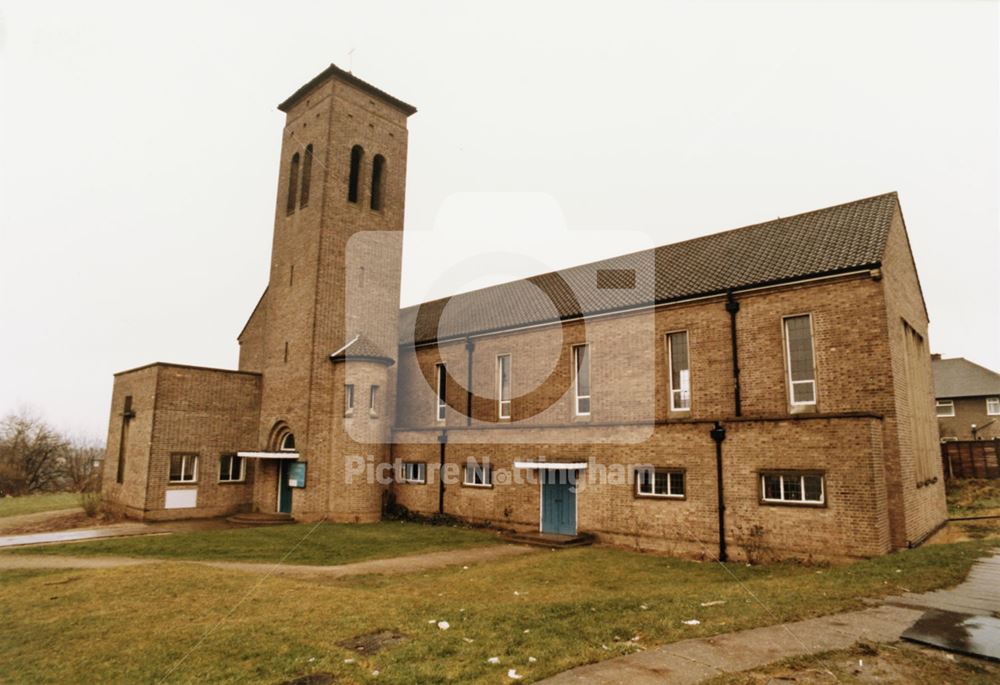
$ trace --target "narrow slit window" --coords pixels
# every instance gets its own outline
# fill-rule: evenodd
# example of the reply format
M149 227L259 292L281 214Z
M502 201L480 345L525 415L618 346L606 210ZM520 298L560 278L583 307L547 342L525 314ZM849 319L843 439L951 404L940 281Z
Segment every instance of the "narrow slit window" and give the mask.
M575 414L579 416L589 416L591 411L591 402L589 345L584 344L573 347L574 381L575 403Z
M300 209L308 206L311 180L311 170L313 158L313 146L311 144L306 147L303 157L301 175L302 177L299 204Z
M296 152L291 158L288 182L286 212L289 215L295 212L296 205L296 196L299 180L300 154Z
M436 421L444 421L446 417L446 410L447 406L446 397L447 375L445 364L436 364Z
M497 356L497 385L498 407L498 415L500 419L509 419L511 415L511 355L506 354Z
M816 389L811 318L810 314L785 318L784 322L790 397L792 405L816 405Z
M354 384L347 384L344 386L345 390L345 415L349 416L353 413L354 405Z
M377 414L378 401L379 385L370 385L369 412L372 414Z
M370 206L371 210L381 210L383 205L384 177L385 158L380 154L376 154L373 159L371 185Z
M686 331L682 331L668 334L667 339L670 388L670 410L675 411L686 411L690 409L690 375L688 355L688 336Z
M356 145L351 148L348 187L348 201L354 203L358 203L360 175L364 151L361 146Z

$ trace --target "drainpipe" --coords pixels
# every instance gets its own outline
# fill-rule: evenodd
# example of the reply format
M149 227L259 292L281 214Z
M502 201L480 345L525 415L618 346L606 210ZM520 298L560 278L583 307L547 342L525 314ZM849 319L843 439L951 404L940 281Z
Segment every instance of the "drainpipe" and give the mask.
M718 513L719 547L718 559L722 562L727 561L727 556L725 530L725 516L723 468L722 457L722 444L726 436L726 429L717 421L709 433L716 445L716 457Z
M438 496L438 513L444 515L445 481L445 464L446 456L447 430L440 432L438 437L439 447L439 473Z
M473 353L475 344L471 337L467 337L465 346L467 353L467 391L466 414L466 426L471 425L472 419L473 395L472 383L473 379Z
M731 337L732 361L734 381L734 394L735 416L741 416L741 397L740 372L738 358L737 333L737 314L740 309L740 304L734 297L731 289L727 293L727 298L725 306L726 310L730 314L731 326Z

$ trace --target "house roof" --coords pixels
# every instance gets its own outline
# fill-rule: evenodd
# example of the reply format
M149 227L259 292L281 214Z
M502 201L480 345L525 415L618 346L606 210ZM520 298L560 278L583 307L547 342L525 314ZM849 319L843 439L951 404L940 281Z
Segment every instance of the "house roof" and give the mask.
M419 344L452 338L723 293L732 290L782 283L880 266L898 198L894 192L843 204L532 277L411 306L400 312L400 344Z
M1000 396L1000 374L962 358L953 358L949 359L932 359L932 365L936 398L974 397L979 396Z
M350 72L342 69L331 63L326 69L296 91L278 106L279 111L286 112L298 101L319 84L330 78L334 78L352 85L381 100L394 107L409 116L417 112L416 108L400 100L371 84L358 78Z
M351 360L357 360L372 361L386 364L390 366L395 363L394 359L388 356L363 334L359 333L352 338L342 347L330 355L331 361L337 362Z

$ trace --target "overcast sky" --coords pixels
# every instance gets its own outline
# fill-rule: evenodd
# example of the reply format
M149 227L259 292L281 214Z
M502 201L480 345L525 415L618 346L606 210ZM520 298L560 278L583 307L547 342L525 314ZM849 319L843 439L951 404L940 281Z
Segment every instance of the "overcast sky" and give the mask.
M266 284L283 116L275 106L332 61L412 105L403 274L403 304L894 190L900 197L929 312L933 350L1000 369L998 15L996 2L733 3L391 3L366 1L316 3L0 3L0 414L28 405L62 428L104 438L114 372L157 360L235 368L236 337Z

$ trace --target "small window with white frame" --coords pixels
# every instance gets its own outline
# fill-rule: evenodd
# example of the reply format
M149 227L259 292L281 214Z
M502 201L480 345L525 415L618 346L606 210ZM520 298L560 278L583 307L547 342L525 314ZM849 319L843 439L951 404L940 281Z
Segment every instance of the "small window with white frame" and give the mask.
M497 386L498 408L498 417L501 419L511 419L511 354L503 354L497 356Z
M446 417L446 411L447 405L446 398L447 376L446 366L440 363L435 366L436 386L436 421L444 421Z
M589 416L591 412L590 346L586 344L573 346L573 368L575 404L574 402L575 416Z
M197 481L198 454L176 453L170 455L169 483L192 483Z
M401 470L401 482L412 484L422 484L426 483L426 464L421 462L403 462Z
M354 409L354 404L355 400L354 395L354 384L345 384L344 388L345 390L345 406L344 408L345 416L352 416Z
M667 334L667 341L670 405L670 411L690 411L690 373L688 355L688 335L686 331L680 331Z
M761 487L761 502L766 503L806 505L825 505L825 479L823 473L807 473L806 472L764 472L760 473Z
M245 461L240 456L233 454L225 454L220 457L220 465L219 482L241 482L245 480Z
M470 460L465 467L464 485L475 487L492 487L492 471L489 462L478 463Z
M784 317L785 347L790 399L792 406L816 405L816 386L811 314Z
M987 415L993 416L1000 415L1000 397L988 397L986 400Z
M636 470L636 496L641 497L669 498L680 499L685 498L685 472L681 469L645 467Z
M955 409L954 400L948 399L943 400L936 400L936 417L955 417Z

